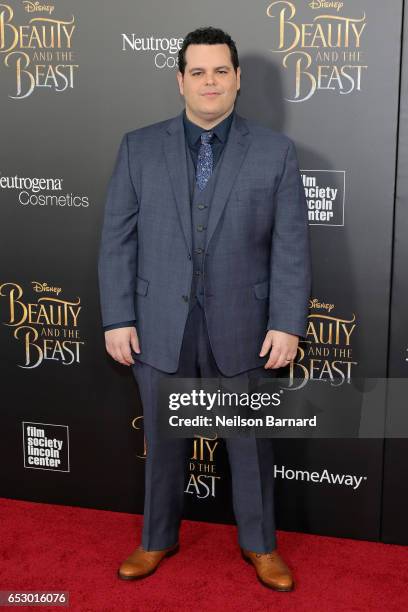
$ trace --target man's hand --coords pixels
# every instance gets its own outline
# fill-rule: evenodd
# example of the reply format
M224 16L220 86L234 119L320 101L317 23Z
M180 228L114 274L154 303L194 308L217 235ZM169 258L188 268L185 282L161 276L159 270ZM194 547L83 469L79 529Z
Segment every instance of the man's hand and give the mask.
M299 339L297 335L275 330L269 330L266 335L259 356L261 357L265 356L272 347L267 363L264 365L264 369L276 369L288 365L296 356Z
M135 363L131 355L131 347L136 353L140 353L139 341L136 329L133 325L132 327L125 327L109 330L105 332L105 343L108 354L115 360L124 365L130 365Z

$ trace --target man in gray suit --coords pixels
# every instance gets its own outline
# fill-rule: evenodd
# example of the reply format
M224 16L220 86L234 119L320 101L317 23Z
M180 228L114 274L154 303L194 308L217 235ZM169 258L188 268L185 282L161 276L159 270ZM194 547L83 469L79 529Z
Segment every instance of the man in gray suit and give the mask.
M161 439L157 431L157 398L159 381L165 377L226 377L246 380L272 374L295 359L299 338L305 335L311 278L307 207L294 144L290 138L238 115L234 108L241 76L236 45L229 35L216 28L200 28L187 35L179 52L177 79L186 106L179 116L125 133L122 139L107 195L98 266L102 317L108 354L121 364L131 366L142 398L147 449L142 543L119 567L118 574L121 579L143 578L155 571L162 559L179 551L178 534L183 508L187 439ZM274 488L272 440L253 436L225 439L231 470L234 508L242 557L254 565L259 580L267 587L283 591L293 590L294 582L291 572L277 551L273 499Z

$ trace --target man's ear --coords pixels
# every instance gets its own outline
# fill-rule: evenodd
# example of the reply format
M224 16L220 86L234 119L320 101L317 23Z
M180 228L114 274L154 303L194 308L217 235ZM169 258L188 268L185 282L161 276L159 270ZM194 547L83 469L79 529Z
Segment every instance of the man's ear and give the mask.
M241 90L240 89L241 81L241 69L238 65L237 70L237 91Z
M182 95L184 94L183 83L183 74L178 70L176 74L179 87L180 94Z

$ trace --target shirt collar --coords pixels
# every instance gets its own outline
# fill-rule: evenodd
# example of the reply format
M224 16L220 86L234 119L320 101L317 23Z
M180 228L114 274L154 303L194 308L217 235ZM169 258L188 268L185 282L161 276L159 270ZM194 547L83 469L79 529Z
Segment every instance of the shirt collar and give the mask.
M184 109L183 116L184 127L189 146L195 146L200 141L200 137L202 133L209 130L205 130L200 126L189 120ZM226 143L234 114L234 108L231 113L225 118L213 127L212 130L221 143Z

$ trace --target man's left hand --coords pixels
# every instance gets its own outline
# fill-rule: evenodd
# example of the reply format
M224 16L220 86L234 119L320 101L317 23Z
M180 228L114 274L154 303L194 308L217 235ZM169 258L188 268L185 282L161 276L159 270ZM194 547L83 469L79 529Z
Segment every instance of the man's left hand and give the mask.
M275 369L286 366L295 359L299 340L299 336L285 332L274 330L269 330L266 335L259 356L263 357L270 351L269 359L264 366L264 369Z

